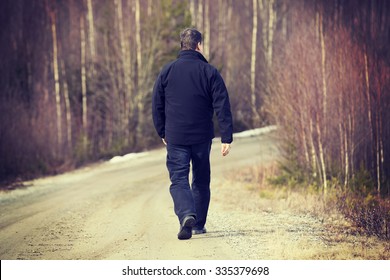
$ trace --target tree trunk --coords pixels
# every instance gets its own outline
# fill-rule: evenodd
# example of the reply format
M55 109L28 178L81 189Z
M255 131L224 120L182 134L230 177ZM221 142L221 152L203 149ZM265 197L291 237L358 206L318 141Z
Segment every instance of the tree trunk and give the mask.
M313 123L312 119L310 116L309 123L309 131L310 129L309 140L310 147L311 163L312 175L314 179L317 179L318 173L321 174L321 170L320 170L318 162L318 158L313 138L314 138ZM322 177L321 175L321 179L322 181Z
M190 7L191 21L191 25L194 27L195 26L197 21L196 22L197 17L196 19L195 4L195 0L190 0Z
M226 10L226 1L222 0L219 0L218 3L218 11L219 9L218 18L218 31L217 46L223 46L224 44L224 39L227 39L224 37L225 33L224 31L226 24L227 13ZM225 60L224 59L225 48L222 48L222 50L219 50L219 53L221 61Z
M266 63L265 68L266 73L269 71L272 64L273 42L274 32L276 28L276 11L273 6L274 6L274 0L270 0L266 1L262 0L258 0L259 6L259 11L260 17L262 24L262 42L265 60Z
M268 3L268 34L267 43L266 56L267 66L266 73L270 72L269 71L272 66L273 47L274 29L275 31L277 17L276 16L276 10L273 8L274 4L274 0L270 0Z
M205 0L205 6L204 27L204 53L206 58L209 59L210 59L210 48L211 44L210 39L210 19L209 12L210 4L208 0Z
M376 150L376 160L377 190L378 195L380 194L381 190L381 168L382 164L381 160L382 156L381 157L382 152L381 145L382 147L381 140L381 112L380 108L381 106L380 101L381 103L380 96L380 85L378 85L378 91L377 95L378 95L377 101L378 111L376 114L376 146L375 144Z
M113 140L113 136L116 131L115 127L120 126L120 122L118 123L119 120L118 115L120 116L120 110L118 110L119 106L116 105L121 101L119 100L117 83L116 83L112 69L110 65L110 54L109 37L107 33L103 36L103 43L104 51L103 62L107 67L109 74L108 73L109 82L112 87L109 93L110 95L108 99L110 101L107 105L109 109L109 113L105 121L106 121L107 132L106 139L106 144L108 148L112 147Z
M81 80L82 102L82 124L83 128L82 143L84 151L85 152L87 152L88 136L88 122L87 124L88 119L87 104L87 88L86 65L86 42L85 27L84 18L82 15L80 18L80 27L81 49Z
M233 55L232 54L232 44L226 44L226 55L224 56L224 60L226 64L226 70L225 74L226 82L229 85L232 81L231 68ZM229 2L227 6L227 12L226 21L230 23L232 22L232 18L233 10L231 3ZM230 41L231 35L227 28L225 28L224 31L224 37L227 42Z
M303 118L302 113L300 116L300 125L301 135L302 143L304 150L305 162L305 166L310 166L310 161L308 149L307 145L308 143L306 136L305 124Z
M256 70L257 48L257 43L258 21L258 15L257 0L252 0L253 4L252 27L252 34L251 57L251 66L250 70L251 84L251 105L253 117L252 115L254 126L258 126L260 121L260 117L257 108L258 104L257 103L256 80Z
M283 0L281 9L282 19L282 24L281 22L282 28L281 27L282 31L281 29L283 39L286 40L287 40L287 30L288 26L287 19L287 5L285 1L284 2Z
M326 70L326 55L324 35L323 31L323 27L322 10L320 13L319 28L321 29L319 30L321 49L321 64L322 84L323 102L322 107L323 105L323 110L322 123L326 125L324 125L324 130L323 132L320 126L321 119L319 116L317 119L317 125L318 141L320 160L322 168L323 182L324 193L327 194L327 178L325 158L325 148L323 144L323 140L326 135L327 110L327 93ZM319 115L321 113L318 113L318 117Z
M367 109L368 125L368 129L370 138L369 145L372 148L370 152L373 154L374 158L376 157L375 148L374 137L374 133L372 115L372 111L371 96L370 92L371 88L370 84L369 69L367 53L367 45L364 50L364 61L365 83L366 89L365 91L367 103ZM372 160L370 161L371 168L374 168L375 164Z
M200 32L204 33L204 18L203 5L203 1L205 0L198 0L198 5L197 20L197 24L196 28L200 30Z
M337 97L337 103L338 125L339 135L340 157L340 169L342 176L339 181L344 181L344 189L346 189L348 185L349 179L349 159L348 161L349 156L347 136L346 126L345 121L345 114L346 116L345 109L343 103L345 97L345 93L341 92ZM344 57L342 50L340 50L337 55L337 67L339 70L339 80L342 81L346 78L346 74L345 68L343 63Z
M322 177L323 189L325 196L327 193L327 175L325 159L324 147L323 142L323 138L320 126L320 123L318 115L317 114L316 125L318 142L319 156L320 160Z
M377 170L377 192L379 196L382 190L383 169L384 160L383 137L383 126L382 113L383 115L382 108L383 104L382 95L382 78L380 66L380 62L377 60L376 71L377 69L376 81L377 79L376 87L377 97L376 105L377 103L376 122L376 131L377 139L376 144Z
M61 59L61 69L63 84L63 88L65 104L66 124L67 138L66 136L67 141L68 153L73 150L72 149L72 130L71 113L70 102L68 84L66 77L66 73L65 64L63 59Z
M140 13L140 5L139 1L141 0L134 0L136 1L135 6L135 18L136 36L136 40L137 60L137 69L138 77L142 72L142 53L141 36L141 32ZM142 81L142 76L140 80Z
M51 28L52 36L53 58L53 71L55 87L56 112L57 124L57 153L61 149L62 143L62 115L61 108L60 85L59 77L58 54L57 37L56 22L56 16L54 12L50 11Z
M121 57L121 69L124 75L124 84L120 84L123 94L123 111L121 123L122 123L123 142L126 147L128 143L129 123L129 100L128 95L129 87L131 83L130 76L130 68L127 64L128 61L126 47L124 31L123 19L122 0L115 0L115 5L117 9L119 40L120 49Z
M327 91L326 70L326 55L325 42L323 29L323 25L322 10L320 14L319 27L321 50L321 61L322 81L323 101L323 119L325 124L327 120L327 99L328 99L327 95Z
M87 11L88 27L89 37L88 35L89 41L90 53L91 57L90 57L92 62L93 62L91 66L91 77L92 81L95 76L95 69L94 64L96 55L95 44L95 40L94 21L94 17L92 0L87 0Z

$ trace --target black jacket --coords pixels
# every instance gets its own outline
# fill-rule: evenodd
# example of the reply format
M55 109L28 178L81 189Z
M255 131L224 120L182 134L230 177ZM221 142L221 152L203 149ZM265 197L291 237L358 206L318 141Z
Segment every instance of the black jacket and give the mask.
M233 141L232 134L232 117L228 93L223 80L216 68L209 64L202 54L196 51L187 50L185 51L180 51L178 58L170 63L164 66L156 81L153 91L152 108L154 125L159 136L164 139L169 143L180 145L190 145L205 142L214 138L213 117L215 111L217 117L220 130L222 143L230 143Z

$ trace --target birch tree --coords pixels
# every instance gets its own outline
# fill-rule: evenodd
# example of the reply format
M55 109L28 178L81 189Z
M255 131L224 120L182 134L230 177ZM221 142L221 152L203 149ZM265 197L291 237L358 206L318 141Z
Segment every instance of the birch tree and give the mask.
M259 124L260 120L260 117L258 111L258 107L257 96L258 94L256 90L256 71L257 49L257 43L258 21L258 15L257 0L253 0L253 5L252 28L252 37L251 58L250 77L251 91L251 106L253 117L253 123L255 126Z
M87 9L88 29L88 33L90 53L91 61L94 62L95 60L96 55L95 40L94 15L93 8L93 4L92 0L87 0ZM92 63L91 68L91 79L92 81L95 75L95 70L94 63Z
M273 49L274 31L275 33L277 17L276 10L274 7L275 3L275 0L258 0L259 6L259 15L261 20L262 34L262 48L264 52L266 67L267 70L272 67Z
M65 63L63 59L61 59L61 74L63 78L63 84L62 82L63 87L64 99L65 106L66 124L66 139L68 152L73 150L72 149L72 119L70 101L69 90L68 83L66 77L66 72Z
M126 47L126 41L124 29L124 22L122 4L122 0L115 0L119 38L119 42L121 57L119 70L122 71L121 76L123 73L124 80L119 82L119 85L121 88L120 92L122 96L120 97L123 102L121 110L121 128L123 135L123 139L125 147L128 143L129 139L129 112L130 108L128 95L130 90L131 81L130 79L131 75L130 70L130 65L126 65L129 61L128 54Z
M49 15L50 21L50 27L52 39L52 63L54 83L54 90L56 109L56 120L57 128L56 126L57 134L57 148L56 146L55 151L57 158L59 155L59 150L62 145L62 122L61 101L60 90L59 71L58 58L57 31L56 16L55 12L49 5L48 1L46 1L46 8Z
M210 35L211 31L210 22L210 12L209 14L210 8L210 4L209 0L205 0L204 9L204 53L206 58L209 59L210 59L211 38Z
M322 98L323 102L322 106L323 110L322 118L317 119L318 146L319 147L320 159L322 169L323 183L323 187L325 194L327 191L327 173L325 159L325 150L323 141L325 136L321 134L326 134L326 130L320 127L320 123L322 119L322 123L327 121L327 92L326 69L326 54L324 34L323 29L323 25L322 14L320 14L319 31L320 36L321 56L321 63L322 85L322 91L323 95Z
M140 14L141 16L140 9L140 0L135 0L135 21L136 35L136 39L137 59L137 72L138 74L143 73L141 69L142 69L142 52L141 33L141 29Z
M81 58L80 56L81 64L81 78L82 108L82 145L84 153L87 152L88 140L88 111L87 103L87 81L86 58L86 40L85 27L84 18L82 15L80 18L80 50Z

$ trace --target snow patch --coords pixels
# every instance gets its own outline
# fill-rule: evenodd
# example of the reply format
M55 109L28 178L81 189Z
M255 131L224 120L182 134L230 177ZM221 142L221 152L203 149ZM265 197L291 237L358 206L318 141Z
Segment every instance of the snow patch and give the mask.
M140 153L132 153L121 156L116 156L109 160L108 162L111 163L119 163L124 162L135 159L145 156L149 153L147 152L142 152Z
M269 133L277 129L277 126L273 125L265 127L239 132L240 133L234 133L234 138L238 138L251 137Z

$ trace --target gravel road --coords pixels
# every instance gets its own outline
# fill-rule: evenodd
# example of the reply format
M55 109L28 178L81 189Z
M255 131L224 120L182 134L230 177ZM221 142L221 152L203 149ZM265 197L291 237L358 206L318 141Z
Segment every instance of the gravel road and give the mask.
M100 259L146 259L150 260L173 259L189 260L194 259L277 259L294 258L286 250L304 251L303 246L325 245L320 237L325 232L321 222L309 216L302 216L283 211L278 212L268 211L259 206L261 200L237 184L226 179L227 175L243 167L258 164L268 164L279 156L271 133L245 137L237 137L233 143L231 153L226 158L220 155L218 139L214 140L212 152L212 196L209 218L207 225L208 234L198 235L189 240L180 241L176 238L179 226L173 211L173 204L169 192L169 180L165 165L166 150L163 148L139 154L118 158L57 176L49 177L27 182L30 186L26 188L0 193L0 259L58 259L62 260L75 259L95 260Z

